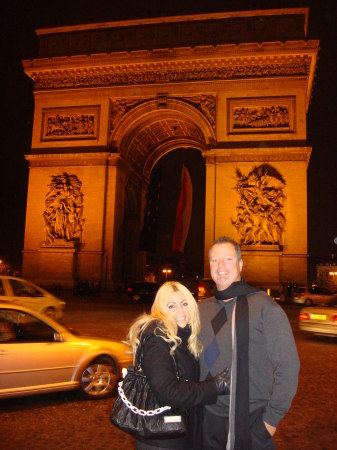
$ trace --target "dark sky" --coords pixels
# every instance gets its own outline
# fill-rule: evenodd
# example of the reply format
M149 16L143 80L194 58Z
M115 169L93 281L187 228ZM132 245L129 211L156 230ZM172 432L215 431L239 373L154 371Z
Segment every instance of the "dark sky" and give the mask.
M311 103L307 117L308 133L308 145L313 147L312 154L308 170L308 256L328 258L332 253L337 253L337 247L333 240L337 235L337 173L336 106L337 102L336 89L336 30L337 4L335 0L281 1L267 0L263 1L211 0L153 0L67 1L59 0L52 2L37 0L26 1L10 0L2 8L1 41L4 46L1 56L1 96L2 102L0 168L0 206L1 210L0 233L0 257L14 264L20 264L23 245L25 218L25 210L28 181L28 165L24 158L25 153L29 155L34 105L33 100L33 84L23 71L20 60L37 57L37 39L33 30L39 28L147 17L153 17L194 13L304 6L310 6L308 39L320 39L320 51Z

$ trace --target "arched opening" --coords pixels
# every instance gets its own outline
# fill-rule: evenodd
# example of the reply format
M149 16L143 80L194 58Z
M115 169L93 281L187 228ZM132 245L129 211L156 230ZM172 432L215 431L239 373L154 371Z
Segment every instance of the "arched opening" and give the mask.
M198 107L182 100L168 97L163 100L149 99L129 109L125 106L125 112L119 110L118 120L113 118L110 146L112 150L120 153L125 168L122 177L125 181L119 187L124 191L119 194L125 198L121 220L122 226L115 234L115 242L122 240L120 251L114 254L119 256L119 278L125 286L131 282L144 280L148 272L153 272L158 281L162 281L162 269L170 265L173 277L203 275L205 197L205 162L201 152L208 150L215 142L214 130L211 122ZM171 250L178 201L180 193L182 167L183 163L188 170L193 190L192 210L190 224L184 248L177 252ZM128 178L138 179L138 187L133 186L134 194L137 198L140 206L136 211L127 207L128 185ZM149 198L152 194L158 197L157 211L154 211L153 199L149 208ZM144 244L144 226L151 229ZM155 184L154 180L158 175L158 171L162 172ZM150 219L149 223L145 223L146 219Z
M178 279L182 277L203 276L203 270L205 200L205 162L200 151L192 148L177 148L163 155L152 170L149 189L154 189L145 207L144 218L139 235L138 253L143 253L144 271L144 277L152 272L158 282L166 281L162 271L165 267L172 270L169 279ZM182 251L172 251L172 244L175 226L177 207L181 189L181 175L183 164L188 171L191 179L193 193L192 198L192 208L190 224L185 244ZM143 234L144 229L149 223L151 228L148 234ZM136 259L140 261L139 254Z

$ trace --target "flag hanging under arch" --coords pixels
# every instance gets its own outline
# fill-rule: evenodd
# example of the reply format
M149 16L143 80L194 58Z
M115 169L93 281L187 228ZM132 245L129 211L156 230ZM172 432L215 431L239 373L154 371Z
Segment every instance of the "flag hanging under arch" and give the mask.
M160 199L160 193L162 174L162 169L159 164L151 176L150 182L146 196L146 202L143 223L139 238L138 251L142 251L155 252L156 250L158 219Z
M192 212L193 190L192 184L189 172L183 163L181 175L181 188L176 213L175 225L172 243L172 247L171 248L172 252L179 252L183 253L190 226L191 216Z

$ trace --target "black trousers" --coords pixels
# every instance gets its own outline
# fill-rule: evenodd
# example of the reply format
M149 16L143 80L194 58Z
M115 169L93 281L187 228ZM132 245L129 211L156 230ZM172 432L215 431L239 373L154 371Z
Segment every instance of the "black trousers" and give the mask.
M205 407L203 426L203 450L225 450L228 436L228 418L222 416L212 415ZM263 407L250 414L250 425L251 447L250 449L235 449L238 450L276 450L273 438L272 437L267 430L263 422L262 416L263 412Z
M147 444L138 440L135 441L136 445L136 450L177 450L178 448L179 447L174 447L170 448L166 447L154 446ZM193 450L192 448L189 450ZM183 449L178 449L181 450Z

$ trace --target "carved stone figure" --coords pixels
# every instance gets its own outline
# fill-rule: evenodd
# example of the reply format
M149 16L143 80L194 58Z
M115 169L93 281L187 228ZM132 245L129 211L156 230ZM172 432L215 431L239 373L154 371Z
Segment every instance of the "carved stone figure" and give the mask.
M245 128L249 129L252 128L286 128L290 126L289 111L288 107L278 105L269 107L263 106L245 107L235 108L233 112L233 117L234 121L233 126L234 129Z
M77 114L73 113L68 115L61 115L57 114L53 116L48 117L46 130L45 135L46 137L59 136L65 137L66 136L91 135L94 135L94 126L95 118L94 114Z
M205 115L212 126L215 130L216 118L216 98L212 95L200 95L202 96L184 97L183 99L188 102L193 104L195 106Z
M235 189L240 196L240 200L236 209L237 213L236 220L232 220L233 224L239 232L241 243L248 245L282 245L282 241L286 220L283 214L283 206L285 197L283 191L286 183L277 170L273 167L267 164L262 165L254 168L246 177L238 168L236 172L238 180L236 184Z
M46 237L45 244L52 244L56 239L65 239L68 241L81 241L83 226L85 221L82 217L83 209L83 195L81 191L82 184L76 175L70 175L64 172L62 175L52 176L52 182L48 185L50 189L46 196L45 204L46 208L43 214L46 226Z

